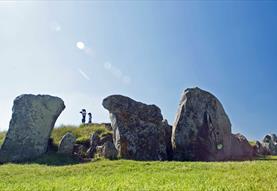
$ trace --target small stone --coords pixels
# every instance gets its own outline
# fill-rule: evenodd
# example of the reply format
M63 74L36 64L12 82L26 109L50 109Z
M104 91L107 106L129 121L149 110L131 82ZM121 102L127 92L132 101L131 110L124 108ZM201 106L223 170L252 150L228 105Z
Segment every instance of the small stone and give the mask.
M109 141L107 142L105 142L103 146L99 146L97 149L100 155L101 156L108 159L113 160L117 158L118 153L113 143Z
M262 142L263 147L265 147L269 154L272 155L277 155L277 138L276 134L269 134L265 136L263 140L263 144Z
M232 134L231 139L232 146L231 157L230 159L235 160L249 160L253 159L254 153L254 149L250 144L246 137L240 134Z
M67 133L63 136L59 145L58 152L60 154L72 155L74 147L75 141L76 143L76 139L75 136L71 133L69 132Z
M90 147L87 151L87 155L89 158L93 158L96 152L96 149L97 147L100 143L100 138L98 134L99 133L93 133L90 138Z

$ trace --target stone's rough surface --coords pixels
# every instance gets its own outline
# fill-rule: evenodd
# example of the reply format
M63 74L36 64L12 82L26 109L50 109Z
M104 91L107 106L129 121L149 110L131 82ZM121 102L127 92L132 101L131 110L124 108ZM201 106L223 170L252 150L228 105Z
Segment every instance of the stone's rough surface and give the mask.
M108 141L103 144L105 145L99 146L97 148L97 150L100 155L101 156L108 159L112 160L117 158L118 152L115 147L113 143L109 141Z
M252 146L249 143L245 136L244 136L240 134L232 134L231 139L232 148L231 153L231 158L229 159L236 160L250 160L253 158L254 154L254 150Z
M264 145L264 144L258 141L256 141L256 143L254 147L255 156L256 155L258 156L263 155L270 155L269 151L268 150Z
M100 142L100 138L98 133L93 133L90 138L90 147L96 148L99 144Z
M263 144L262 142L263 147L265 147L267 151L270 155L277 155L277 136L274 134L269 134L265 136L263 140Z
M263 140L264 143L271 142L277 142L277 138L276 134L269 134L265 136Z
M173 156L172 145L171 140L172 130L172 126L168 124L168 122L165 118L162 122L163 128L161 129L165 129L164 133L165 132L164 138L165 136L166 146L167 158L168 160L172 160Z
M98 133L93 133L90 138L90 147L87 152L87 154L89 158L93 158L96 152L97 145L98 147L100 143L100 138Z
M105 142L112 142L113 144L113 135L111 134L108 134L104 135L101 137L99 145L103 145Z
M58 152L58 153L63 154L71 155L73 152L74 145L76 141L76 140L75 136L71 133L69 133L71 132L67 133L63 136L59 145Z
M190 160L213 161L227 160L230 156L231 150L231 123L222 105L217 98L210 93L198 88L192 88L184 91L180 102L179 107L172 131L172 141L175 160Z
M160 109L154 105L147 105L133 100L127 97L119 95L114 95L108 97L103 100L103 105L110 113L111 123L113 130L113 137L115 146L119 153L120 157L127 159L142 160L167 160L166 131L165 126L162 121L163 119Z
M53 97L48 95L23 95L18 97L14 100L13 113L8 132L0 151L0 162L18 162L30 159L37 157L46 152L49 139L51 132L58 117L65 107L63 100L57 97Z

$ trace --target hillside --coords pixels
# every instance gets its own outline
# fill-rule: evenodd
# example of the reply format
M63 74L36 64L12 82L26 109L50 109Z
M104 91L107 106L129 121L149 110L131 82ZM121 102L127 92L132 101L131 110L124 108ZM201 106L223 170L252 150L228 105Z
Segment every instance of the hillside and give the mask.
M58 144L62 137L64 135L68 132L72 132L77 139L77 142L87 141L92 133L94 132L98 132L100 135L104 135L108 133L110 133L110 131L105 128L105 124L93 124L89 125L88 124L84 125L77 126L73 125L62 125L54 128L52 132L51 137L53 140L54 144L58 145ZM6 132L0 132L0 144L2 144L4 140Z

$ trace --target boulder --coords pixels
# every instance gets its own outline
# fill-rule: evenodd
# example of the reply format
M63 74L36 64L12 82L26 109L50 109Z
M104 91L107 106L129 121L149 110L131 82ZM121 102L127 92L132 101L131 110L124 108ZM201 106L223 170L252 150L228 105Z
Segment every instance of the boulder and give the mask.
M262 142L263 147L265 147L269 154L272 155L277 155L277 136L274 134L269 134L265 136L263 140L263 144Z
M253 159L254 154L254 150L253 148L248 141L245 136L244 136L240 134L232 134L231 139L231 143L232 147L231 152L231 158L229 159L236 160L249 160Z
M73 153L74 145L76 141L76 139L74 135L71 133L69 132L65 134L62 138L59 145L58 149L58 153L61 154L72 155Z
M85 146L81 144L75 144L73 150L73 155L81 161L84 161L82 162L86 161L87 157L87 150L86 146Z
M231 123L220 101L212 94L199 88L190 88L185 90L181 98L178 110L172 131L172 143L174 155L174 159L182 161L186 160L197 161L220 161L229 159L231 152Z
M98 134L99 133L93 133L90 138L90 147L87 151L87 155L89 158L93 158L96 152L96 149L97 147L100 143L100 138Z
M117 158L118 152L115 147L113 143L109 141L108 141L103 144L105 145L99 146L97 147L97 151L99 154L101 156L108 159L113 160Z
M104 145L105 142L112 142L113 144L113 135L110 133L103 135L100 139L99 145Z
M259 156L270 155L269 151L268 150L261 142L257 141L256 142L256 143L254 147L254 151L256 156Z
M264 144L265 143L270 142L277 142L277 138L276 134L270 134L266 135L263 139Z
M119 153L119 156L125 159L144 160L167 160L167 143L165 134L166 129L162 122L163 118L160 110L157 106L153 105L147 105L143 103L135 101L130 98L124 96L118 95L113 95L108 97L103 100L103 106L109 111L110 115L111 123L113 131L113 137L115 146Z
M63 100L57 97L46 95L21 95L14 100L12 118L10 122L10 126L3 144L0 151L0 162L18 162L27 160L35 158L45 153L46 152L49 139L51 132L58 117L65 107Z

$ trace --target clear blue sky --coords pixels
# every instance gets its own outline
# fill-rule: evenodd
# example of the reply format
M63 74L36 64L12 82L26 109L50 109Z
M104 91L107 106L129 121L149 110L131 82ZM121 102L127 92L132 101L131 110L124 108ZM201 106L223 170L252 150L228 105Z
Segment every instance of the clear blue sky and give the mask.
M67 108L58 120L57 124L78 124L80 120L79 110L84 107L91 111L96 121L108 121L108 113L101 106L102 99L111 94L122 94L146 103L154 103L160 107L164 116L172 125L176 113L181 93L185 88L198 86L215 94L223 104L232 122L234 132L240 132L244 134L250 139L261 139L265 133L277 132L276 122L277 94L277 3L271 2L212 2L206 3L202 1L196 2L181 1L171 2L147 1L127 2L97 2L85 1L80 3L71 1L43 2L29 2L21 3L15 2L0 2L0 82L1 86L0 103L0 130L7 129L11 114L12 101L18 95L25 93L57 95L64 99Z

